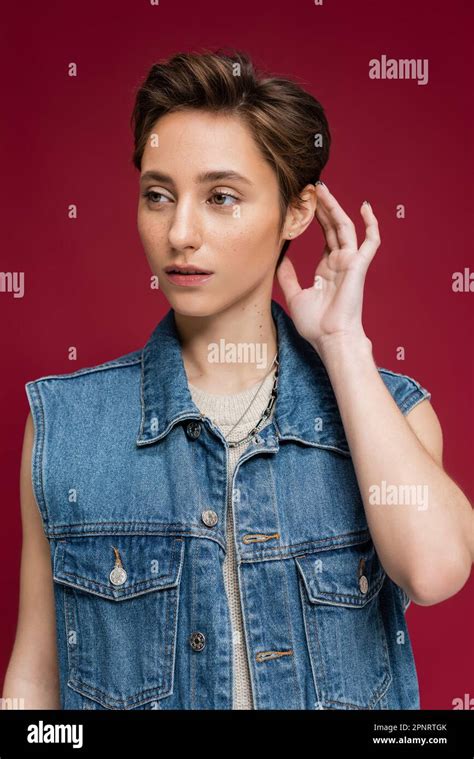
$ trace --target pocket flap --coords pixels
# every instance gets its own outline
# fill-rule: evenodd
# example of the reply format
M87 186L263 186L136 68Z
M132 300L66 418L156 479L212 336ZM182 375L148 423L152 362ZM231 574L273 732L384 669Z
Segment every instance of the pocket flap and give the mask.
M380 589L385 579L385 572L378 558L372 539L359 544L329 549L298 557L295 560L307 591L309 600L314 603L322 603L356 607L365 605Z
M88 536L59 540L55 549L53 578L57 582L110 599L118 601L152 591L174 587L179 583L184 553L184 539L166 536L134 535L114 535ZM111 573L116 567L120 569L111 578Z

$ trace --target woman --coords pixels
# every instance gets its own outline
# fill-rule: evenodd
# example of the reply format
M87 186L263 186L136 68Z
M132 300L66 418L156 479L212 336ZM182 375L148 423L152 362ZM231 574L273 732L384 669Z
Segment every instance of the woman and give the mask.
M21 478L24 533L19 626L3 696L24 696L27 708L104 709L419 709L418 681L404 613L411 600L421 605L438 603L459 591L469 576L472 559L472 512L467 498L443 470L440 426L426 391L415 379L376 367L361 318L364 277L379 244L377 220L369 204L360 206L366 238L358 247L353 224L319 177L329 157L330 135L323 107L298 85L286 79L257 75L247 55L181 54L154 66L137 94L133 117L135 141L134 163L140 173L138 229L154 278L171 307L143 348L103 364L67 374L42 377L25 385L32 410L26 425ZM302 290L287 254L290 242L305 231L316 215L327 241L311 286ZM290 314L271 299L275 270Z

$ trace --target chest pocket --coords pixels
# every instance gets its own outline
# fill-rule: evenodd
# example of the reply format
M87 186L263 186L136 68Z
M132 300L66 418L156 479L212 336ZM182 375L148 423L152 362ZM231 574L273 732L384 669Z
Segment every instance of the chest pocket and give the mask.
M363 543L326 550L295 558L300 575L300 588L307 642L319 705L322 709L372 709L387 690L392 680L387 642L380 604L380 591L386 576L375 551L373 543L371 539Z
M66 624L68 659L68 686L110 709L134 708L172 694L176 649L178 602L184 552L184 539L165 536L107 534L59 540L54 553L54 580L64 586L64 613Z

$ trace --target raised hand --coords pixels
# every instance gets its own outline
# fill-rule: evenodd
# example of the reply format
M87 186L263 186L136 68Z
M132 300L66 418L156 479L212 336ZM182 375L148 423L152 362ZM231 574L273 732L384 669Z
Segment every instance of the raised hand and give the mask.
M322 228L326 241L322 257L315 272L313 285L305 289L301 288L292 262L286 255L277 270L277 277L286 300L290 315L298 331L320 353L329 343L342 339L367 340L362 324L363 289L366 273L380 243L380 238L377 220L369 204L365 201L361 207L361 214L366 227L366 234L363 244L358 248L355 226L325 185L319 184L316 191L318 201L315 214Z

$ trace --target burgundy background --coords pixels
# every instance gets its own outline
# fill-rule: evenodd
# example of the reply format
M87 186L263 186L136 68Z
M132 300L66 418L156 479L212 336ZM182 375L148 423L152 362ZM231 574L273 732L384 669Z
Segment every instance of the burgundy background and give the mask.
M46 374L68 372L108 360L142 346L169 306L160 292L149 290L149 271L136 229L138 175L131 165L132 138L129 123L135 89L153 62L176 52L231 46L248 51L258 65L273 73L295 78L319 99L327 112L333 137L332 154L323 178L363 235L359 204L368 198L379 220L382 242L367 276L364 305L364 328L373 342L377 365L415 377L432 392L432 402L444 429L446 470L472 500L472 463L472 293L452 293L452 273L472 264L472 87L470 3L454 0L449 3L415 0L393 3L374 1L329 2L320 7L309 1L224 3L213 0L197 3L162 0L159 6L130 1L30 2L5 7L0 50L3 100L2 141L6 147L2 163L1 270L25 272L25 297L0 292L2 376L0 402L2 483L0 629L0 675L3 679L14 639L18 601L21 530L18 481L24 425L29 409L23 383ZM407 612L421 688L422 708L451 709L453 698L463 698L474 683L473 576L460 592L444 603L429 607L411 606ZM384 54L391 58L429 58L429 83L423 86L412 80L370 80L367 62ZM289 250L303 286L309 286L324 243L317 220ZM78 204L78 220L67 220L68 203ZM70 61L78 63L78 78L66 76ZM406 220L395 218L396 204L406 206ZM68 361L68 346L78 347L78 361ZM406 346L406 361L395 359L398 345ZM273 297L286 305L277 283Z

